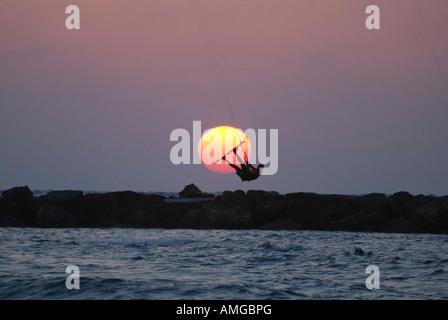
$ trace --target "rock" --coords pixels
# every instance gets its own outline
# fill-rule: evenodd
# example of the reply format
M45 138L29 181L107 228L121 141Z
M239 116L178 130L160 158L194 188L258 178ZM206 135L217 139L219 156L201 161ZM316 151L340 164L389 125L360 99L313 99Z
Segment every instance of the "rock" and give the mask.
M11 189L6 190L2 192L3 200L3 207L2 211L4 216L10 216L22 221L25 225L31 225L34 220L36 212L39 206L39 202L34 197L27 185L23 187L15 187Z
M184 187L184 188L180 193L179 191L179 196L180 198L184 198L186 194L187 195L191 193L193 194L196 193L202 193L202 192L197 186L192 183Z
M245 208L251 210L257 206L261 201L266 201L274 199L276 199L280 196L278 192L274 191L252 190L248 190L243 204Z
M434 200L434 197L420 195L414 196L406 192L402 191L394 194L388 198L389 205L389 209L391 218L402 217L409 219L412 219L417 209L430 203Z
M415 220L413 220L406 218L402 217L398 217L388 221L381 227L379 231L381 232L390 233L420 233L424 232L424 231Z
M287 202L285 196L281 195L277 192L274 191L250 190L245 193L241 190L237 190L235 191L226 191L216 199L215 203L230 206L235 206L249 210L252 212L252 218L257 228L262 225L279 218L286 218L286 210Z
M175 202L164 202L164 205L158 207L155 213L152 215L156 217L156 221L160 224L159 226L163 228L197 228L193 225L188 224L188 227L185 223L185 219L188 215L189 211L201 208L205 203L201 201L193 201L179 202Z
M145 196L138 200L136 204L139 206L149 206L153 205L160 204L165 200L168 199L166 198L168 197L157 194L151 194L147 195L143 195Z
M28 227L28 225L26 224L20 219L14 216L6 215L4 216L0 216L0 227Z
M184 220L183 223L191 228L202 228L225 229L245 229L253 227L253 223L251 217L251 213L249 210L235 206L231 206L211 204L206 204L199 208L190 210Z
M277 194L271 194L268 196L266 196L256 203L255 207L252 210L252 218L256 226L260 226L275 220L282 218L286 218L287 216L286 212L287 204L286 198Z
M124 213L124 223L128 226L136 228L160 228L173 226L177 225L178 221L170 221L170 223L164 223L166 218L167 218L165 206L162 204L158 205L150 205L142 207L128 208L128 212Z
M330 230L353 231L378 231L384 224L387 220L386 213L376 210L368 210L366 211L362 211L332 222L328 225Z
M393 217L399 217L412 218L413 214L414 214L415 208L413 205L413 196L406 192L402 191L396 193L389 197L389 202L391 206L392 214Z
M287 202L285 197L274 191L269 192L260 190L250 190L246 193L240 189L235 191L226 191L215 199L212 203L203 204L198 208L192 208L195 210L190 210L186 216L178 215L181 219L181 226L188 228L226 228L226 226L233 229L250 228L257 228L269 222L277 219L286 217L286 208ZM171 202L169 208L173 207ZM198 192L196 189L192 191Z
M2 195L5 202L13 202L21 204L30 203L33 199L33 194L30 190L28 186L23 186L25 187L15 187L11 189L6 190L2 192Z
M73 214L84 223L90 225L92 222L102 220L121 220L122 218L121 211L119 206L116 201L116 198L110 193L103 194L88 194L83 197L80 201L76 203L76 206L72 207L70 211Z
M138 202L140 200L146 197L145 196L145 195L136 192L130 191L121 191L117 192L110 192L105 194L108 195L112 196L115 200L117 205L120 206L135 206Z
M358 247L355 247L353 251L353 255L363 256L367 255L368 256L372 256L375 254L371 251L369 251L366 253L362 248Z
M20 220L22 219L22 214L23 206L20 204L13 202L11 203L5 204L3 208L1 209L0 213L0 217L5 216L13 217Z
M260 227L261 230L302 230L303 228L302 226L298 224L294 221L290 219L276 219L278 220L271 221L265 224Z
M319 230L328 230L330 222L341 219L354 213L356 208L353 205L353 198L348 196L328 195L320 195L312 193L296 193L292 194L286 194L287 204L287 216L291 219L302 225L304 229Z
M368 194L357 197L354 200L354 204L357 210L358 211L362 211L374 209L381 210L386 210L389 204L388 199L387 199L385 194L383 193L370 193L372 194Z
M179 198L213 198L214 196L214 194L208 193L203 193L198 187L193 184L191 184L184 187L184 189L180 192L179 193Z
M420 224L422 228L423 228L429 232L438 233L448 233L448 199L437 199L421 207L416 210L413 219Z
M2 213L6 211L6 206L4 201L2 197L0 197L0 215L1 217Z
M77 224L73 216L67 210L62 207L58 206L44 206L40 208L36 215L35 222L37 226L42 227L54 227L61 228L72 227L76 227Z
M219 203L229 205L227 204L240 205L244 202L246 195L244 191L240 190L235 190L237 191L224 191L222 195L221 195L219 199Z
M81 191L71 190L63 190L59 191L52 191L41 197L44 199L49 203L52 204L59 204L70 201L75 201L81 199L84 195L85 194Z
M179 194L179 198L172 199L156 194L148 195L131 191L88 194L75 190L52 191L43 196L36 198L27 186L17 187L3 191L0 200L0 226L83 227L125 227L148 228L196 228L245 229L291 230L296 229L391 232L448 233L448 197L439 197L419 195L414 196L406 192L398 192L389 197L381 193L374 193L361 196L331 195L298 192L282 195L274 191L252 190L245 192L241 190L225 191L219 196L203 192L193 184L189 184Z

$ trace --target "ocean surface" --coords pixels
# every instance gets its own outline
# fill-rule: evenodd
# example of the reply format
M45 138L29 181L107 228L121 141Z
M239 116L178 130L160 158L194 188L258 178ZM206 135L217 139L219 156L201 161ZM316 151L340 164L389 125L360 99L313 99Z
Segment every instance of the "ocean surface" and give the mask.
M257 299L439 299L448 299L448 235L301 231L146 229L66 229L0 228L0 299L176 299ZM367 289L365 280L371 275L365 272L369 265L378 266L377 279L378 289ZM68 289L66 283L75 284L74 274L66 273L66 267L76 265L79 270L79 289Z

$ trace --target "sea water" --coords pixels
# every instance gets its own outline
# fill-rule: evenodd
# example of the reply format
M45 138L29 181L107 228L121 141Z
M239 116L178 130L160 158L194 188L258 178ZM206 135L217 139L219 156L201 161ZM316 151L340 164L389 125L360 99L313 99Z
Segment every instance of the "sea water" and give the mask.
M125 228L93 229L87 228L73 229L0 228L0 299L212 299L390 299L448 299L448 235L302 231L151 229L131 229ZM378 267L377 288L369 289L366 283L370 274L365 271L371 265ZM79 271L79 289L69 289L67 283L72 284L73 273L66 273L67 266L77 266Z

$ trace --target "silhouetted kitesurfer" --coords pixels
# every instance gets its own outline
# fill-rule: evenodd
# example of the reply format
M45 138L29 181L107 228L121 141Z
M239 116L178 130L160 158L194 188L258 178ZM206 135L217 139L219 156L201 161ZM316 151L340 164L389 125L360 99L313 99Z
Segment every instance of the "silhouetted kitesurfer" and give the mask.
M233 148L233 152L236 156L238 159L240 163L240 167L231 163L226 160L226 155L224 155L221 159L226 161L229 166L236 170L236 174L240 177L242 181L249 181L257 179L261 174L260 169L264 167L264 165L260 164L256 167L249 163L247 159L245 160L247 161L242 161L238 156L236 151L238 147Z

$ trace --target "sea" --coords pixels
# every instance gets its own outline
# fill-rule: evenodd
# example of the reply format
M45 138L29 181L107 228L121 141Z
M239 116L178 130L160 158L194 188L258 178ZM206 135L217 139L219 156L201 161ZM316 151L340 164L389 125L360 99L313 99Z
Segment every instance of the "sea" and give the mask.
M225 230L96 228L47 229L43 228L0 228L0 300L253 300L357 300L392 299L441 300L448 299L448 235L309 231Z

